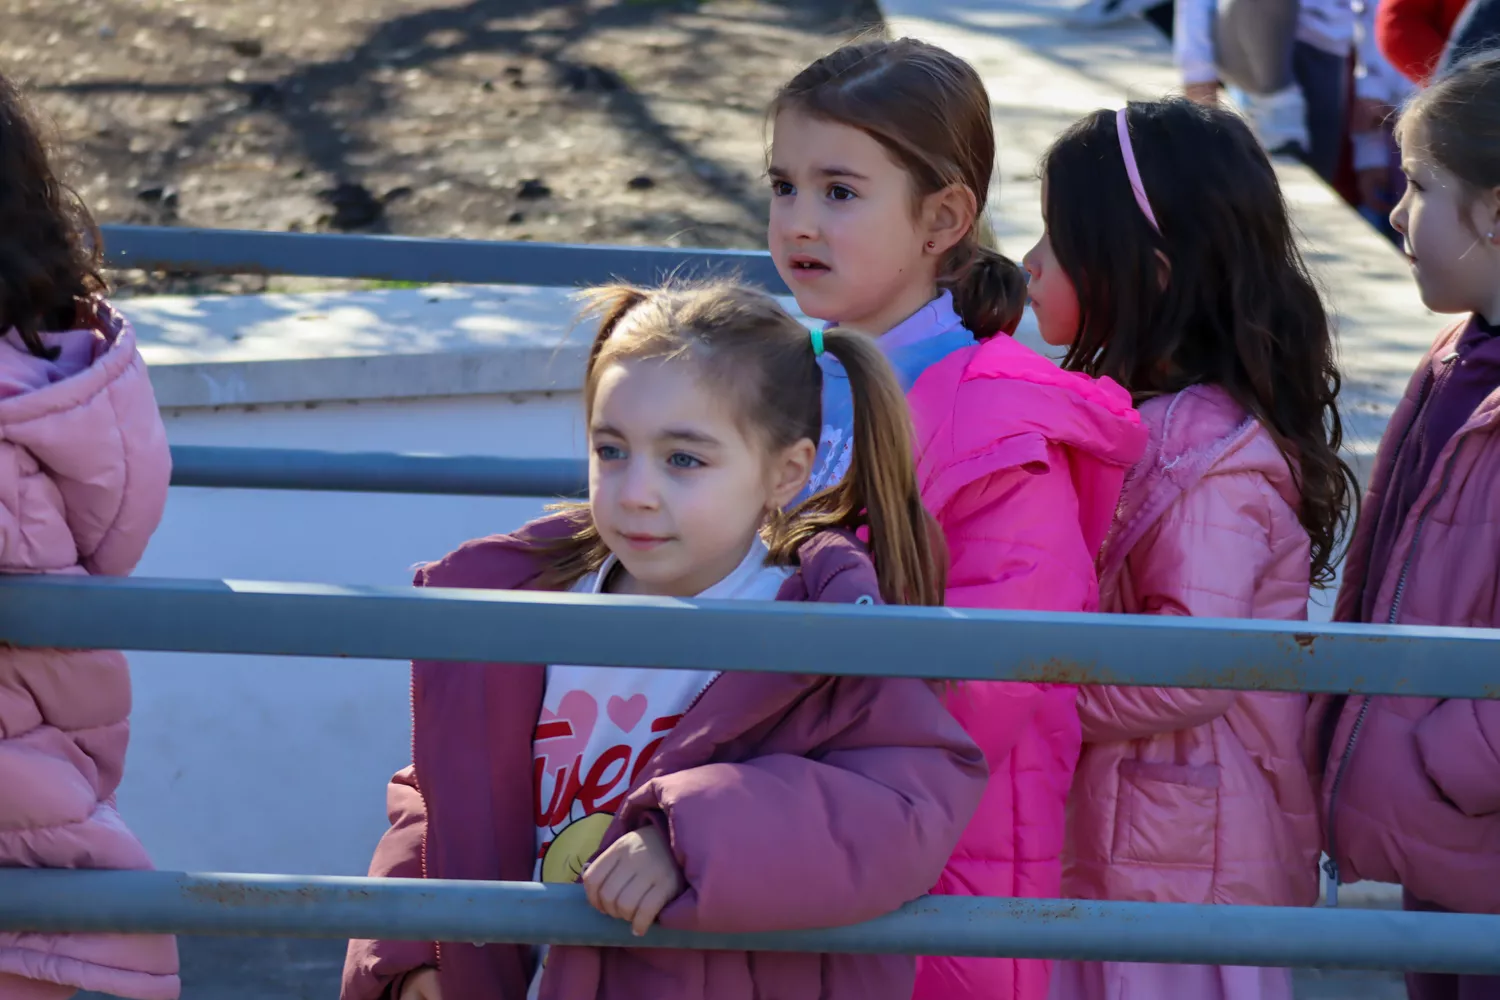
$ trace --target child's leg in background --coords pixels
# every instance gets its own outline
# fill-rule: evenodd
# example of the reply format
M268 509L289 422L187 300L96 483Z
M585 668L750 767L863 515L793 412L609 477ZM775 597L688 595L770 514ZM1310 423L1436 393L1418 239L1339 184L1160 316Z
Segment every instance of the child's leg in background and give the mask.
M1500 1000L1500 976L1467 975L1424 973L1408 973L1405 977L1409 1000ZM1416 898L1410 892L1403 890L1403 908L1408 911L1427 912L1451 912L1439 906Z
M1293 1000L1292 978L1289 970L1248 967L1229 967L1102 962L1059 962L1055 964L1049 1000L1204 1000Z
M1306 163L1324 179L1332 183L1338 168L1345 128L1348 99L1348 58L1334 55L1300 40L1293 45L1292 56L1293 75L1305 99L1308 139Z

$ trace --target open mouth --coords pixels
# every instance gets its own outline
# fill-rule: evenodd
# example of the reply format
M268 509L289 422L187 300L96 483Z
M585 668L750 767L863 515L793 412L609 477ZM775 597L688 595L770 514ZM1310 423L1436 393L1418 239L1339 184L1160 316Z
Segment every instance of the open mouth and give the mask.
M826 264L814 258L803 256L795 256L789 259L789 264L793 271L806 274L825 273L831 269Z

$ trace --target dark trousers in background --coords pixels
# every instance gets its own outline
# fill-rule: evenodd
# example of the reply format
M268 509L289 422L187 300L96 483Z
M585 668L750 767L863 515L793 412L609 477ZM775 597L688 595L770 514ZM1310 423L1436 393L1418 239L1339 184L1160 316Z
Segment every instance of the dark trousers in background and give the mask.
M1409 1000L1500 1000L1500 977L1493 976L1426 973L1409 973L1405 976ZM1450 912L1439 906L1420 900L1403 890L1403 908L1408 911L1427 912Z

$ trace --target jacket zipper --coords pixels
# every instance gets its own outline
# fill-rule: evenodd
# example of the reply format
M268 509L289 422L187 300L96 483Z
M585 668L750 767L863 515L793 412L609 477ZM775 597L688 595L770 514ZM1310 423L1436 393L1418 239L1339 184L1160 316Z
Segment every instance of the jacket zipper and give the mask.
M1329 815L1328 858L1322 867L1328 876L1327 905L1335 908L1338 904L1339 867L1336 858L1336 808L1337 798L1364 722L1370 706L1370 699L1366 697L1352 727L1349 740L1341 757L1340 768L1330 792ZM1437 491L1424 507L1413 534L1412 544L1403 563L1386 624L1393 625L1397 623L1408 579L1426 522L1436 503L1446 493L1458 457L1465 443L1459 439L1448 459Z
M422 803L424 818L423 832L420 847L420 864L421 876L424 880L428 878L428 840L431 818L428 804L422 789L421 778L415 767L416 757L416 681L415 664L410 670L409 693L409 709L411 724L411 756L416 790ZM434 968L441 968L441 942L434 942Z

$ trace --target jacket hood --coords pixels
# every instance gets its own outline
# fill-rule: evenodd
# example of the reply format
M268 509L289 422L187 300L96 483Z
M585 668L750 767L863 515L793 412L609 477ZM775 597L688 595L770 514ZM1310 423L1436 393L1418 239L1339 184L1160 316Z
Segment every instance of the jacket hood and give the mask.
M18 490L5 506L13 525L0 528L3 569L13 571L52 571L80 564L91 572L122 575L133 569L162 513L170 472L170 453L154 395L129 322L102 299L86 304L79 329L41 335L46 344L59 350L55 361L32 356L13 329L0 338L0 444L9 446L3 475L39 485Z
M1116 508L1120 475L1140 457L1146 441L1145 430L1127 392L1115 382L1068 371L1007 336L996 336L969 349L961 350L929 369L910 394L919 448L919 470L924 498L932 509L939 509L962 487L1000 469L1046 462L1048 446L1059 445L1072 451L1071 470L1082 506L1081 515L1087 541L1097 550Z

